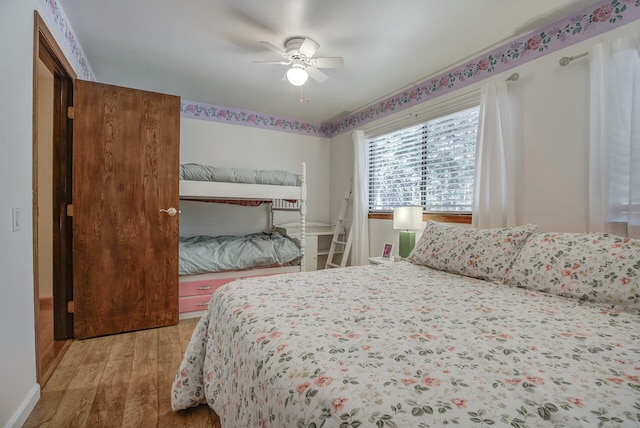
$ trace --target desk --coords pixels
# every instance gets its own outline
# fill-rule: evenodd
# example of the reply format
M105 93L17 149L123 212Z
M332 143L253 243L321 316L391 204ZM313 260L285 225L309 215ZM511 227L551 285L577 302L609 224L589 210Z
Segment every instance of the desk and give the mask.
M324 269L329 252L334 232L334 226L322 223L306 222L305 227L305 271L311 271ZM289 223L287 224L277 225L277 229L281 229L280 232L294 238L300 238L300 225L296 223ZM336 252L336 254L341 254L341 252Z

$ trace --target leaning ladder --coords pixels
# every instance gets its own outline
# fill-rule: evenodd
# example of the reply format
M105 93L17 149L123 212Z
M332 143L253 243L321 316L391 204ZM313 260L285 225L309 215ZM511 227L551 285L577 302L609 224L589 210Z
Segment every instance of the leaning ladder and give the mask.
M352 194L352 181L350 178L342 203L337 222L335 227L325 268L330 268L345 267L349 257L353 237L352 232L352 218L346 218L347 214L352 215L352 203L353 199ZM341 253L341 258L339 263L334 263L334 256Z

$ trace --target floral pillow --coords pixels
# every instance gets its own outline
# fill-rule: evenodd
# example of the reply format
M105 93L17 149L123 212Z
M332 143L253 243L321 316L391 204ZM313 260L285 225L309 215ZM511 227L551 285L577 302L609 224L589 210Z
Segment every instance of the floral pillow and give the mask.
M484 229L466 228L429 221L420 239L406 260L416 264L440 270L490 281L501 281L512 264L526 240L535 230L537 226L532 224L517 227L490 229Z
M602 233L538 233L529 238L504 281L509 285L541 291L585 301L624 306L634 309L640 309L640 240L631 239Z

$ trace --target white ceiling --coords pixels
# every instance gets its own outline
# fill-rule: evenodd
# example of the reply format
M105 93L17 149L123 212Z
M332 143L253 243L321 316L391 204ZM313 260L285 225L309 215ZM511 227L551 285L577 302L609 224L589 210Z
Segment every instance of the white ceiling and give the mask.
M491 48L552 23L594 3L593 0L241 0L59 0L99 82L179 95L185 100L214 104L314 122L327 122L363 107ZM311 81L300 89L281 81L287 66L256 64L252 61L279 60L278 55L259 44L262 39L280 47L292 36L310 37L321 44L316 56L342 56L345 68L324 70L331 78L322 84Z

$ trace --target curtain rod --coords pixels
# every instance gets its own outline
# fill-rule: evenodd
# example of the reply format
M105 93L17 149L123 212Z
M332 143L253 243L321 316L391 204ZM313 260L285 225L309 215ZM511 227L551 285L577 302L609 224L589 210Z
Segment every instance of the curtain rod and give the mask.
M567 57L563 57L559 60L559 64L564 67L574 60L581 58L588 55L588 52L584 52L584 53L575 56Z
M400 129L401 126L411 126L418 123L431 115L432 112L436 111L442 114L455 111L459 109L464 109L479 104L480 87L470 91L418 110L407 115L400 116L393 120L369 127L365 125L362 129L369 138L377 136ZM516 82L520 77L518 73L513 73L504 80L508 82ZM444 105L450 106L441 111L441 108Z

